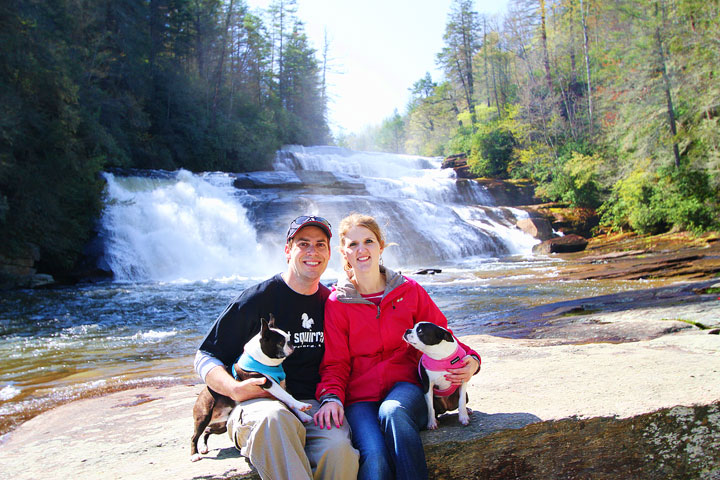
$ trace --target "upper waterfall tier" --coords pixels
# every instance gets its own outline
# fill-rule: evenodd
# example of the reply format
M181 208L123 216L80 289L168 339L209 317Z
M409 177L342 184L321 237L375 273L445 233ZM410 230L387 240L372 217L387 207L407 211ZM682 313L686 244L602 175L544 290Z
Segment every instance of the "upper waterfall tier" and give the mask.
M123 176L106 174L108 185L103 224L106 262L119 280L195 280L234 277L264 277L285 269L283 249L284 235L291 220L298 215L313 214L324 216L336 227L342 217L353 212L367 213L376 217L393 245L384 252L384 264L395 269L464 264L475 259L528 253L536 241L514 227L518 217L526 215L520 210L492 206L492 198L473 181L456 181L453 171L440 169L441 160L437 158L352 151L336 147L293 147L278 151L272 171L232 174L217 172L197 175L182 171L143 176ZM341 271L338 253L334 250L327 275L334 277Z

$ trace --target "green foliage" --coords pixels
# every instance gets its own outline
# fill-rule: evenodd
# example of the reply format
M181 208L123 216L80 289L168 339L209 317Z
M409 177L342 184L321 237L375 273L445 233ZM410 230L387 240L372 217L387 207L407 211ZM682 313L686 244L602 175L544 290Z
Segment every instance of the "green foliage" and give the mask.
M392 116L386 119L382 122L378 136L378 143L381 151L396 153L403 153L405 140L405 127L403 119L396 110L395 110Z
M122 2L103 0L88 2L27 0L0 3L0 229L0 254L11 256L28 250L28 243L39 247L42 268L54 274L70 271L91 234L101 208L101 171L109 166L142 168L243 171L266 168L277 148L286 143L315 144L330 140L318 63L290 3L278 3L283 21L267 29L260 18L249 13L245 3L208 0L173 2L168 0Z
M513 153L516 143L511 131L501 125L493 125L491 124L480 130L472 137L472 143L468 163L472 172L479 176L488 177L507 178L508 174L508 168L513 157Z
M68 61L70 47L64 39L66 33L61 27L65 12L53 3L42 9L37 5L28 5L26 9L3 7L3 26L0 30L0 89L2 93L3 119L0 125L0 136L3 140L0 149L0 190L3 200L3 214L0 220L0 253L12 255L27 249L28 244L36 244L42 253L44 265L50 269L68 269L75 262L100 210L99 198L101 186L98 173L103 163L80 138L85 127L83 113L78 101L78 88L74 81L77 65Z
M627 226L641 233L657 234L667 231L672 227L699 232L719 228L720 222L717 215L719 194L716 187L712 187L707 173L687 166L679 169L666 168L653 173L638 168L616 185L609 200L600 209L603 223L613 228L620 228Z
M445 148L445 155L450 155L460 153L465 153L470 152L472 145L472 140L473 128L466 126L460 126L456 131L455 135L449 140Z
M544 171L544 175L540 176L536 194L547 199L567 203L573 207L596 208L602 203L602 189L599 179L599 170L604 160L599 154L591 152L587 144L572 142L564 145L558 157L550 164L551 168Z
M427 132L442 119L453 127L445 131L444 154L468 153L471 169L476 175L527 178L537 183L538 196L580 207L599 208L607 225L617 228L630 228L645 233L658 233L672 228L702 231L717 228L720 179L720 82L720 50L716 42L720 26L720 8L716 2L660 0L656 2L562 2L546 5L544 11L534 2L516 2L501 23L467 14L469 3L456 1L446 27L445 46L437 57L447 76L442 96L439 85L426 79L413 86L416 97L407 110L415 149L431 145ZM416 124L426 127L419 136Z

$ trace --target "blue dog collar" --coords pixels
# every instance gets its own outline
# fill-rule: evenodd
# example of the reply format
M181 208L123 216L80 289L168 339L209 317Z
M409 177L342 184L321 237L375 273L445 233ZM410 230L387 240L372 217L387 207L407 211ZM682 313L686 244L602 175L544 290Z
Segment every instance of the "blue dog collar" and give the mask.
M282 365L272 366L265 365L259 362L247 353L243 353L232 367L232 372L233 376L237 381L238 375L236 371L236 364L242 370L250 372L257 372L273 379L278 383L280 383L285 380L286 376Z

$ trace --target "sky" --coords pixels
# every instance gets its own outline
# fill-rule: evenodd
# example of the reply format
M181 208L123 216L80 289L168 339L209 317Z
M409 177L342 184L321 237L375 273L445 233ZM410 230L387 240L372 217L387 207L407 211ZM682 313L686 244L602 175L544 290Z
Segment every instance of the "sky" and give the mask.
M297 0L299 20L303 21L311 46L320 52L324 43L324 36L327 31L330 58L328 75L329 115L330 127L334 134L358 133L368 126L380 124L397 109L400 114L404 113L410 96L409 89L429 71L435 82L442 77L436 65L436 56L444 46L443 38L452 0ZM475 12L489 15L504 14L509 0L475 0ZM266 9L271 0L246 0L249 7Z

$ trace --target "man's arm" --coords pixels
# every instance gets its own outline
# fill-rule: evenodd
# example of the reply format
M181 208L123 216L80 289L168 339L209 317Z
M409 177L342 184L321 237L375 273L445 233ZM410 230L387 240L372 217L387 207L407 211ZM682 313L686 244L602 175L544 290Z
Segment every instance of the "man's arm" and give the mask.
M215 367L206 375L206 384L215 391L231 398L236 401L243 401L255 398L275 398L260 386L267 380L264 377L252 378L242 381L235 380L227 371L224 367Z
M208 387L217 392L227 396L236 401L243 401L255 398L274 398L266 390L260 387L265 382L265 378L253 378L242 381L235 380L228 372L225 366L216 358L204 351L198 350L195 360L195 368Z

